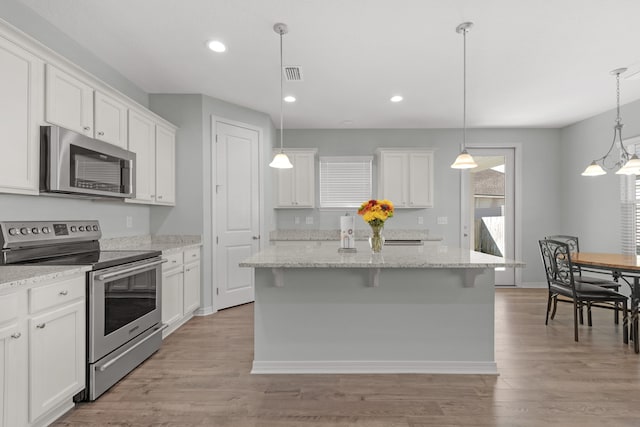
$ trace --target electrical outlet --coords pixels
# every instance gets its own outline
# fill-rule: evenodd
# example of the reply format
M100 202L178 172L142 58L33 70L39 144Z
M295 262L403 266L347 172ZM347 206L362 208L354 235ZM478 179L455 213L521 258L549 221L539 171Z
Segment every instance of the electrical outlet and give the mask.
M294 216L294 223L295 225L299 225L300 223L300 217L296 216L295 218Z
M314 222L314 220L312 216L308 216L307 218L306 216L306 224L308 225L312 225Z
M440 217L437 217L437 224L441 225L445 225L448 224L448 217L444 216Z
M128 228L132 228L133 226L133 217L131 216L126 216L126 227Z
M424 224L424 217L422 216L418 216L417 219L417 223L420 225Z

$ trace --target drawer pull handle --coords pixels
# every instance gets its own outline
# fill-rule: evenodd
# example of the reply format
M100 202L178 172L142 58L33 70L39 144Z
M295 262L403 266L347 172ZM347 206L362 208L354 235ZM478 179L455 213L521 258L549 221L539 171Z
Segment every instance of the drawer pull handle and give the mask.
M16 332L16 333L11 334L11 338L15 339L19 339L21 337L21 333L20 332Z
M46 327L46 323L42 323L37 325L36 324L36 328L40 329L44 329Z
M59 295L64 296L68 295L68 291L67 290L63 290L59 292Z
M84 128L83 126L83 130L88 131L91 129L89 126L85 126Z
M104 134L105 133L101 131L99 132L98 133L99 136L103 136Z
M196 254L192 254L192 257L197 257L197 255Z

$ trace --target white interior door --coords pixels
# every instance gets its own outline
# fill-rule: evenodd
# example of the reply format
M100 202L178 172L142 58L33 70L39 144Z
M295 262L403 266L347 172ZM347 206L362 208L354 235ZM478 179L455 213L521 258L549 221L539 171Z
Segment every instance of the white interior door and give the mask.
M516 186L515 155L515 148L467 148L478 164L477 168L465 170L462 175L461 207L461 247L511 259L516 259L516 203L515 190ZM516 282L516 273L514 268L497 268L495 272L495 285L514 286Z
M215 127L216 131L216 217L217 243L216 250L217 308L221 309L253 301L254 297L254 269L238 267L240 262L254 253L259 249L260 228L259 216L260 212L259 187L259 132L217 120Z

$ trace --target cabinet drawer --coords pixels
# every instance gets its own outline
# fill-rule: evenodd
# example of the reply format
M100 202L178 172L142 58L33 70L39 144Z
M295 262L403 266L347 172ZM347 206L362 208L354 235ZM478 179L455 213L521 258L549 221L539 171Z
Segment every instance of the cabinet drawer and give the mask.
M0 324L10 321L18 317L18 307L19 309L18 293L14 293L3 296L0 296Z
M29 312L34 313L48 308L67 303L79 298L84 298L86 293L85 286L86 278L83 276L70 279L64 280L48 285L33 288L29 290Z
M184 261L185 265L187 263L196 261L200 259L200 248L195 248L193 249L186 249L184 252Z
M179 253L169 254L171 255L166 255L162 256L167 260L167 262L163 264L163 271L166 271L179 266L183 264L183 254L184 253L180 252Z

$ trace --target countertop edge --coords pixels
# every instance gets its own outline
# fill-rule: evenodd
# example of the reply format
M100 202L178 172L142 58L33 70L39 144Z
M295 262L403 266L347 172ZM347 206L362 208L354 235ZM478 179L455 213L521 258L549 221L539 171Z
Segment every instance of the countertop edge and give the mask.
M0 281L5 280L2 276L2 269L11 269L13 275L18 277L0 283L0 291L12 290L31 285L37 284L40 282L49 281L64 277L86 272L91 270L91 266L4 266L0 268Z

